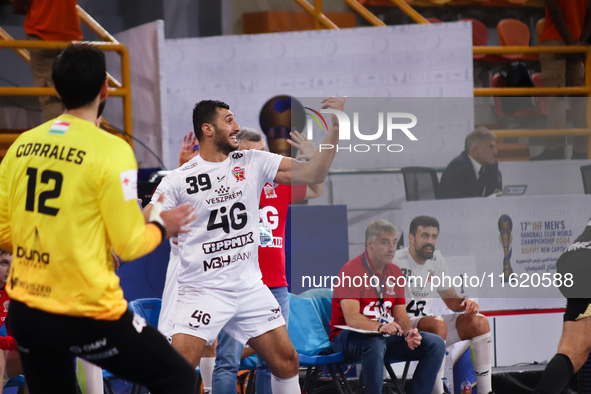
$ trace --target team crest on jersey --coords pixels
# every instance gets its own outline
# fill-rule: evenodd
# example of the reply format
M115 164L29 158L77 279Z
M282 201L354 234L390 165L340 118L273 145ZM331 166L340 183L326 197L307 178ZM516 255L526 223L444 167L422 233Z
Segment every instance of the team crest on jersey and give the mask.
M269 199L273 198L277 198L277 194L275 192L275 187L269 183L267 182L264 187L264 192L265 198Z
M395 290L394 286L387 286L386 289L386 294L391 295L395 295Z
M8 312L8 311L10 300L6 300L3 304L4 310L4 312ZM3 318L2 320L4 320Z
M232 171L232 173L236 179L237 183L238 182L245 180L245 173L244 175L245 169L238 166L236 166Z
M432 282L432 279L434 275L433 276L433 272L432 270L428 270L427 277L427 282Z

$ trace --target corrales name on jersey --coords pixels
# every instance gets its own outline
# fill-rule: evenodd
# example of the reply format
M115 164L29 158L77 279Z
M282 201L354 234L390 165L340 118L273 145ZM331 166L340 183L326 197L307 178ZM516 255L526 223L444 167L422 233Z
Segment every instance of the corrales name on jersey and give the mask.
M209 262L204 260L203 263L204 272L207 272L207 270L215 269L224 267L239 261L245 261L251 258L251 252L246 252L244 253L239 253L233 256L228 255L227 257L213 257Z
M68 162L72 162L75 164L82 164L86 152L75 148L70 148L62 146L45 143L46 144L36 143L28 143L19 145L16 150L16 158L31 156L36 156L55 159Z
M241 247L248 244L254 243L253 234L252 232L247 233L247 234L214 242L204 243L202 245L203 250L205 254L209 254L223 250L228 250L236 248Z

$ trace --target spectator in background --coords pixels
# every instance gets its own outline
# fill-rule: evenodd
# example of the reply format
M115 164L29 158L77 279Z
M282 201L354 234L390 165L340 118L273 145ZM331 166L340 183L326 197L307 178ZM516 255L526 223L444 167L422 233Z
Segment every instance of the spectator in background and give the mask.
M0 350L3 351L3 357L0 357L0 374L4 379L11 378L23 373L23 369L15 340L11 335L8 325L6 326L7 336L0 337ZM8 295L5 289L12 261L12 253L0 249L0 328L6 323L6 318L8 311L10 300ZM0 394L3 394L3 384L0 387ZM28 389L25 385L25 393L28 393Z
M362 254L345 264L338 276L343 279L334 291L332 302L332 311L330 339L333 343L334 350L352 358L361 358L366 394L382 394L384 360L397 361L418 360L419 362L413 376L410 393L425 394L431 392L445 353L445 345L443 339L436 334L420 331L413 327L405 308L404 288L399 286L402 273L399 267L392 263L395 255L398 238L398 232L393 225L384 220L378 220L369 224L366 230L366 249ZM361 333L353 330L366 330L373 333ZM356 287L353 283L363 283ZM349 329L341 329L346 325Z
M541 36L541 45L550 46L585 45L591 34L591 9L588 0L545 0L546 12L544 27ZM584 54L567 54L541 53L540 58L542 83L544 87L566 87L585 86ZM548 97L548 129L566 129L566 100L562 97ZM565 159L565 136L556 136L546 138L544 151L531 160L542 160ZM573 127L578 128L586 128L586 98L575 98L570 100L573 116ZM587 136L574 136L573 141L573 159L587 159Z
M30 40L57 41L77 41L82 40L83 36L76 8L77 0L13 0L13 11L18 14L26 14L24 25L24 29ZM38 49L31 49L30 67L34 78L35 87L54 87L51 75L52 65L62 50ZM42 107L44 122L62 115L63 107L60 98L56 96L40 96L39 100Z
M479 127L468 135L465 140L465 151L451 161L442 174L438 198L458 198L488 196L502 190L502 177L498 167L498 163L495 159L497 152L495 143L496 137L491 131L483 127Z

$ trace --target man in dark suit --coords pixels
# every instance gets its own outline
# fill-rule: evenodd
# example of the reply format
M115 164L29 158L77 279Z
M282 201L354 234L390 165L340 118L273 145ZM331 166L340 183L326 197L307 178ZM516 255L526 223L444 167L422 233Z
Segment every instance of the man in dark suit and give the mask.
M439 198L455 198L488 196L502 189L502 177L498 167L498 163L495 159L497 152L495 143L496 137L491 131L483 127L480 127L467 135L465 142L465 151L451 161L444 171L441 178L439 193Z

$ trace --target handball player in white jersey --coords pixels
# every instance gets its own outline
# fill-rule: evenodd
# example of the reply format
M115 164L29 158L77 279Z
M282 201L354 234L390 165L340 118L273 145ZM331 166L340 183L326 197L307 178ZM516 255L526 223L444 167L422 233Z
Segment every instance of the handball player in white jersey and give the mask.
M491 379L492 341L489 325L487 319L479 313L479 305L475 300L468 298L461 298L453 287L441 287L432 289L430 277L442 277L443 273L449 276L449 269L441 253L435 250L439 233L439 222L435 218L427 216L418 216L411 221L409 232L409 247L396 252L393 262L401 269L407 281L405 298L407 302L406 310L414 328L437 334L443 338L447 346L451 345L462 340L471 340L474 353L474 367L478 392L486 394L492 391ZM433 316L431 311L434 298L442 298L447 307L454 313L441 316ZM442 379L444 370L445 357L431 394L440 394L444 392ZM409 277L420 277L423 281L411 281Z
M321 149L307 162L301 162L278 155L256 150L237 151L236 135L241 129L227 103L208 100L197 103L193 112L193 123L196 136L200 143L200 154L164 178L152 197L152 201L157 201L161 193L166 196L162 207L151 203L147 209L165 209L187 203L194 207L198 218L188 225L191 231L178 237L181 265L178 278L179 295L175 311L172 344L194 366L198 365L205 345L213 342L222 328L239 342L250 345L269 365L273 375L272 388L274 393L300 393L298 378L299 359L289 339L279 305L268 288L263 283L258 265L259 197L265 183L292 184L318 184L324 181L335 153L335 149ZM332 114L332 125L323 144L336 146L338 142L338 119ZM346 99L330 97L321 101L321 109L329 108L342 111Z

